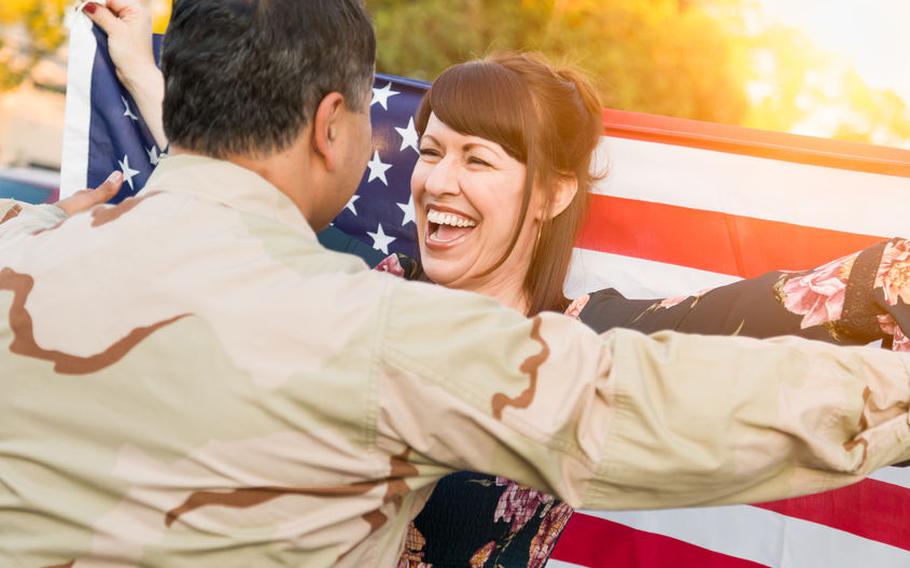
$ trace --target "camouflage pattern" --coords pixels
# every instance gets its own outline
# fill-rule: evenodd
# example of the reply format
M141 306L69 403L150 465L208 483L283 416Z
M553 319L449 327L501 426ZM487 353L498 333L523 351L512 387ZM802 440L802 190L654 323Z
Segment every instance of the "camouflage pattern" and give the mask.
M771 341L617 331L600 337L570 317L549 313L530 320L490 299L369 271L358 258L324 250L292 202L254 173L221 161L180 155L165 159L139 197L64 219L58 208L0 204L0 434L0 566L393 566L408 525L439 478L455 470L472 470L505 476L557 495L576 508L655 508L770 500L842 486L883 465L910 458L910 376L905 355L791 339Z

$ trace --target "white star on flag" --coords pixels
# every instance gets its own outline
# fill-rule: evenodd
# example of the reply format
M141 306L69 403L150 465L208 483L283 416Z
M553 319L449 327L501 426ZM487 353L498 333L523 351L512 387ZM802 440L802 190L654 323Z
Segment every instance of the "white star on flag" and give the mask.
M382 252L385 254L389 254L388 246L397 238L386 235L383 230L381 223L378 226L377 233L367 231L367 234L373 239L373 248Z
M419 154L418 141L418 134L415 127L413 117L411 117L406 128L402 128L394 127L398 134L402 137L402 141L400 149L402 151L409 147Z
M371 108L374 104L379 103L384 110L388 110L388 99L393 96L400 94L399 92L391 90L392 83L390 81L386 86L380 89L374 88L372 89L373 93L372 99L370 104Z
M384 185L389 186L388 181L385 173L393 166L381 161L378 150L375 150L372 158L367 165L369 169L369 176L367 181L368 183L376 179L380 179Z
M153 166L157 166L159 162L160 157L155 146L152 146L146 150L149 157L150 164Z
M125 109L123 116L129 117L132 121L138 121L138 116L135 115L130 108L129 104L125 97L121 96L121 99Z
M395 203L404 213L404 217L402 222L402 226L406 225L410 222L414 222L416 226L415 208L414 210L413 194L409 198L408 203Z
M354 203L361 197L355 194L350 198L345 207L345 209L350 210L356 217L357 213Z
M118 161L119 165L124 177L124 181L128 183L132 191L136 191L135 190L132 178L140 172L131 168L129 162L128 155L124 155L123 161Z

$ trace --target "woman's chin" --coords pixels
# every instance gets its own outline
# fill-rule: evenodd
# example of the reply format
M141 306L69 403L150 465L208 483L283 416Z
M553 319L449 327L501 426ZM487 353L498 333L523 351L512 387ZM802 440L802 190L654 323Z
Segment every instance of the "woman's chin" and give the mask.
M464 282L467 272L466 268L457 263L436 258L433 258L433 254L422 250L421 255L422 268L428 279L437 284L447 287L456 288L460 288L460 283Z

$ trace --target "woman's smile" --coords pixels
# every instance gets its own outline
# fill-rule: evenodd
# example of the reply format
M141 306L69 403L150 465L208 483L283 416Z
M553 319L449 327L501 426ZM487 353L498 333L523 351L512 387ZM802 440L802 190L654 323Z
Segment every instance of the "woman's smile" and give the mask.
M426 218L427 222L425 244L430 250L445 250L456 246L468 238L477 226L477 221L466 214L451 208L435 205L428 205L426 212Z
M530 215L520 230L520 238L513 248L512 243L521 214L522 202L527 167L511 155L498 143L481 137L455 131L431 113L420 142L420 155L410 182L415 205L422 267L429 280L449 286L486 291L490 285L507 280L519 293L534 235ZM511 260L507 263L500 262L507 253Z

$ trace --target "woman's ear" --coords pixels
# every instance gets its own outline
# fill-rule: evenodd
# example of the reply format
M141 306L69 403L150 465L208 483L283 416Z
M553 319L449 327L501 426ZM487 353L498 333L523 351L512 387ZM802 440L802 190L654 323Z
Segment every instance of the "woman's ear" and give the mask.
M576 196L578 189L578 180L573 174L572 176L560 177L555 181L555 190L545 220L550 220L562 213L566 209Z
M339 120L344 108L344 98L340 93L332 92L325 96L320 102L313 117L313 127L311 135L313 149L324 161L327 170L334 171L338 163L337 148L338 135L340 127Z

